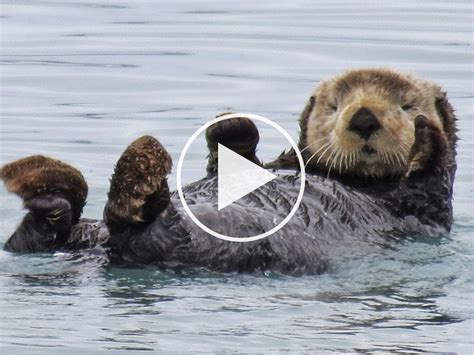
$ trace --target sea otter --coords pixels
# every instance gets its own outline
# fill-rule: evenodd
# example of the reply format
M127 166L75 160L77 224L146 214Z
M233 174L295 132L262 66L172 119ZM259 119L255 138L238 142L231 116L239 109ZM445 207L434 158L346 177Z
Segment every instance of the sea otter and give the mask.
M394 237L417 234L439 236L449 232L452 221L452 192L455 169L456 133L454 113L445 93L435 84L411 75L385 69L361 69L348 71L319 85L309 99L301 115L299 147L305 160L307 177L305 194L297 214L279 231L266 239L245 243L229 242L210 236L197 227L183 211L176 193L168 191L167 176L172 168L172 159L158 140L149 136L140 137L126 149L115 167L103 220L99 221L80 218L87 194L87 185L79 171L59 161L41 156L28 157L2 166L0 173L8 191L16 193L23 198L25 206L29 211L16 231L5 244L5 250L17 252L32 252L62 249L70 250L100 245L106 249L112 261L173 267L187 265L223 271L238 271L271 270L293 275L321 272L326 267L332 251L355 240L383 245ZM255 163L261 164L255 152L260 137L253 122L243 117L223 121L209 128L206 133L209 155L206 177L183 188L190 206L197 217L218 232L244 238L272 228L275 219L287 214L298 194L299 174L294 151L284 152L274 161L264 166L277 172L278 178L240 199L227 208L217 211L217 143L221 143Z

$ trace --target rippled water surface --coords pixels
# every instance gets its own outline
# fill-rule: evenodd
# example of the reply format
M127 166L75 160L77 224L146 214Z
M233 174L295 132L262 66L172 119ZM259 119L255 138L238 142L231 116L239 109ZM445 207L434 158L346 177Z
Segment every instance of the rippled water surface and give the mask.
M84 216L99 218L106 199L109 176L123 148L142 133L159 137L176 161L188 137L202 124L223 110L258 113L276 121L296 137L298 115L312 88L322 79L352 67L388 66L412 72L443 84L459 116L460 140L455 195L455 222L451 237L438 241L403 242L397 250L362 250L333 261L330 271L320 276L294 278L277 275L241 275L213 274L200 269L180 276L151 268L122 268L105 265L100 255L86 253L24 256L0 252L0 350L12 353L29 350L55 353L125 349L176 351L252 351L281 350L302 351L473 352L473 243L474 229L473 152L472 3L468 1L351 1L350 6L341 1L142 1L138 0L94 1L39 1L3 0L1 8L1 163L36 153L57 157L81 169L91 187ZM2 246L22 217L21 202L2 188L0 210L0 242ZM264 129L260 153L267 159L286 145L278 135ZM200 177L204 172L204 149L191 152L190 179Z

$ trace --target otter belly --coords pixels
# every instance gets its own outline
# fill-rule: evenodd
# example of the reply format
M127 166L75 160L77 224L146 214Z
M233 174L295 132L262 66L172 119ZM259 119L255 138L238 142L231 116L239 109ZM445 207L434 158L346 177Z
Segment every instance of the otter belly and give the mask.
M120 241L127 243L121 246L121 258L134 263L156 263L170 266L186 264L222 271L232 271L273 270L289 274L319 273L326 268L327 262L334 250L359 242L382 244L390 242L389 234L400 234L404 229L403 223L386 208L384 201L350 188L338 182L317 176L309 176L303 200L296 213L285 226L269 237L256 241L241 243L225 241L210 235L199 228L184 211L176 194L172 193L172 209L168 209L152 223L145 228L134 227L120 234ZM217 210L217 178L207 178L186 186L184 192L191 210L202 223L219 233L236 237L247 237L256 235L271 229L288 214L295 202L299 191L299 177L292 175L280 175L277 179L265 185L220 211Z

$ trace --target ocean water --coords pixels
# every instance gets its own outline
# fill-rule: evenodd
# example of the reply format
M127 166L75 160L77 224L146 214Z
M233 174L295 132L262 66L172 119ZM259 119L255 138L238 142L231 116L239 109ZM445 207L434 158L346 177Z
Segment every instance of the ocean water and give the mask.
M446 90L459 118L458 170L454 198L455 221L451 235L438 241L419 240L402 243L394 250L357 250L333 262L326 274L296 278L273 274L257 275L219 274L197 269L180 275L150 268L126 268L107 265L101 256L92 253L16 255L0 251L0 353L68 353L132 350L223 352L295 351L300 352L376 352L405 353L438 352L473 353L474 229L474 172L473 51L472 46L473 6L471 1L307 1L249 1L227 2L212 0L183 1L107 0L4 0L1 5L0 164L38 152L61 159L81 169L91 187L84 216L100 219L105 202L113 166L128 143L142 134L153 134L166 146L176 163L185 142L198 127L222 111L252 112L273 119L297 138L297 117L312 89L321 80L349 68L385 66L412 72L440 83ZM0 248L22 218L21 200L0 188ZM260 155L267 160L287 146L280 136L262 126ZM205 148L193 150L188 158L188 182L204 175ZM175 187L176 170L170 182Z

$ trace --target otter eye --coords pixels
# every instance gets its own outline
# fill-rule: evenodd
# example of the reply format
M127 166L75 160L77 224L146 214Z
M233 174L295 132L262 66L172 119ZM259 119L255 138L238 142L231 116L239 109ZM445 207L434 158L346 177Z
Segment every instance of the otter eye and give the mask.
M406 111L411 110L414 106L411 104L406 104L401 107L402 109L402 110Z
M336 110L337 112L337 105L333 104L330 104L329 107L331 110L335 112Z

